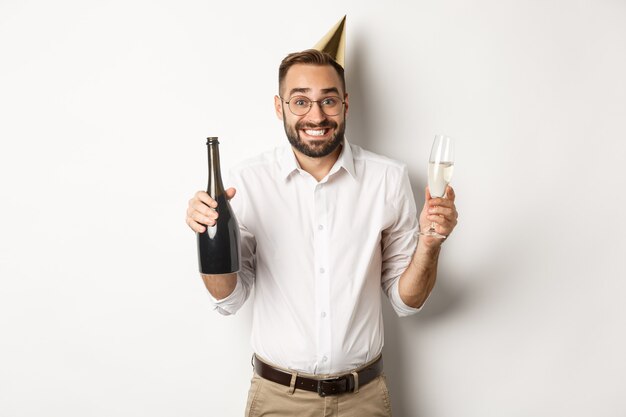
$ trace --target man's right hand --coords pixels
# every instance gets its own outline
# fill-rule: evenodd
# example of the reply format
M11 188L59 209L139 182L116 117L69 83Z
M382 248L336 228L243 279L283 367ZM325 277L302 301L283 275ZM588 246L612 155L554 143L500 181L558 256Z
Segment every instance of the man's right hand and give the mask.
M209 196L209 194L204 191L199 191L189 200L186 219L187 224L194 232L201 233L206 230L206 226L213 226L215 223L219 213L215 209L217 206L217 202ZM224 191L228 200L232 199L237 191L233 188L229 188Z

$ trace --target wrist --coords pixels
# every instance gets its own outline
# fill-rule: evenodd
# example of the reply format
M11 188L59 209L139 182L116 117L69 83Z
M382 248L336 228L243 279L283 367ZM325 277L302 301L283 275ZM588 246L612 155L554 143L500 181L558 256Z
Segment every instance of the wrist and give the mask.
M434 255L438 254L442 247L443 243L448 237L442 238L425 235L419 235L418 238L418 246L417 244L418 251L424 252L429 255Z

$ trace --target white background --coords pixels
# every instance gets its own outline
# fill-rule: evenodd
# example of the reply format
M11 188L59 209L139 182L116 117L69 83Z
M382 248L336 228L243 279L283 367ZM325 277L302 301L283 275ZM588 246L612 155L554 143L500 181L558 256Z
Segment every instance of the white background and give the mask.
M242 416L250 375L250 305L231 318L214 313L197 271L195 237L183 220L188 199L206 184L206 136L220 136L223 169L286 140L272 109L279 62L287 53L310 47L347 13L347 78L351 104L347 132L350 141L408 163L417 203L422 205L427 156L434 133L446 133L457 139L456 188L461 222L442 252L438 284L421 314L399 320L386 305L386 366L396 416L461 417L626 416L626 266L623 165L626 154L626 4L623 0L471 1L248 1L0 1L0 415L4 417L43 416Z

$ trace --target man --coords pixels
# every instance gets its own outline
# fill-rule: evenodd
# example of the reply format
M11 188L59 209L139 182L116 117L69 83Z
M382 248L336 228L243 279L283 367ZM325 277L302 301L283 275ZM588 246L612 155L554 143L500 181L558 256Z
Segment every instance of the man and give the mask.
M431 236L417 236L419 226L426 231L433 222L438 233L449 236L457 222L454 191L448 186L446 198L431 198L426 189L426 201L418 219L406 167L402 164L352 145L344 138L345 122L349 106L343 68L326 53L313 49L286 56L279 69L279 95L275 97L276 116L283 121L289 145L264 154L238 167L230 174L233 187L226 191L240 224L242 259L241 269L237 274L202 276L217 310L224 314L233 314L244 303L254 285L252 342L255 370L245 415L300 416L390 416L391 408L382 368L383 331L380 288L385 292L397 313L402 316L417 312L434 286L442 240ZM199 192L188 202L187 223L195 232L202 232L217 219L216 204L205 192Z

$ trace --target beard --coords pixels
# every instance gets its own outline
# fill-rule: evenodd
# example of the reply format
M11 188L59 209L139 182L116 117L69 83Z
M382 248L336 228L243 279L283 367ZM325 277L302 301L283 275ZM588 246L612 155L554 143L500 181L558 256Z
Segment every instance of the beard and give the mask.
M283 117L284 126L286 135L291 145L297 150L308 157L319 158L326 156L332 153L343 143L345 134L345 119L339 124L333 121L327 119L318 124L300 121L295 124L295 127L288 125L286 119ZM334 129L335 133L329 140L319 144L315 144L311 145L304 142L301 138L299 133L301 129Z

